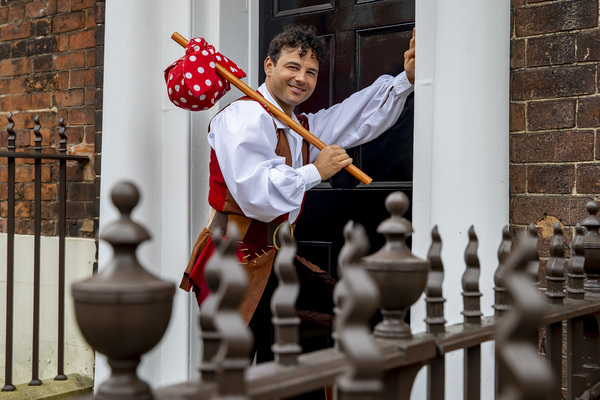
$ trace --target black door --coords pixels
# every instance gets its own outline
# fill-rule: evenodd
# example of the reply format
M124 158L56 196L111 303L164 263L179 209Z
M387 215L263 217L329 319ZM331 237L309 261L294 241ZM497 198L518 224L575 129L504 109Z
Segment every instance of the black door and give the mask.
M369 85L382 74L395 75L403 71L403 53L408 48L414 25L415 8L413 0L262 0L260 4L260 68L262 82L265 78L262 66L270 39L288 25L313 25L329 45L329 59L321 66L317 86L311 98L300 106L295 112L309 112L328 107L341 101L356 91ZM413 99L411 95L400 118L391 129L373 142L348 150L355 164L374 179L368 187L344 171L307 192L303 213L297 225L296 234L299 254L336 277L337 254L343 245L343 228L349 219L366 226L371 244L371 253L381 247L386 240L376 232L378 224L389 216L384 206L386 195L399 189L412 198ZM410 208L404 217L410 218Z

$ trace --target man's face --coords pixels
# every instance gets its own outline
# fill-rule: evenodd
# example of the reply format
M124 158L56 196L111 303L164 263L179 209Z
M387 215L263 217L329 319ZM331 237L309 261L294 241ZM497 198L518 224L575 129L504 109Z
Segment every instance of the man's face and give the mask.
M295 106L303 102L310 97L316 86L319 65L318 60L313 55L312 50L309 50L304 56L300 56L298 49L288 48L281 50L276 66L272 59L268 57L264 64L266 76L266 84L269 91L279 104L286 114L291 115Z

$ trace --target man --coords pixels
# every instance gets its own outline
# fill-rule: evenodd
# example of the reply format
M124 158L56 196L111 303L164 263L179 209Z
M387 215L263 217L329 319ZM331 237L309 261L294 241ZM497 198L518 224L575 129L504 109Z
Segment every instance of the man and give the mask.
M381 76L376 82L337 105L313 114L294 116L293 109L310 97L316 86L320 64L325 58L325 45L310 27L289 27L272 40L264 65L266 80L258 90L260 94L329 145L320 151L312 147L295 132L274 117L259 103L248 98L242 98L226 107L214 117L209 126L208 140L211 147L209 202L213 209L210 221L199 237L182 283L184 290L194 289L200 304L209 292L203 279L203 268L214 247L210 238L216 227L226 232L233 223L237 224L242 236L239 252L241 262L247 270L250 282L249 289L240 309L254 333L258 362L271 359L271 318L269 301L276 284L272 269L276 251L276 232L282 224L294 225L300 214L306 191L353 163L344 149L368 142L387 130L399 118L407 97L413 90L415 63L415 46L414 31L409 50L404 53L404 72L395 77ZM332 289L335 283L323 270L298 257L296 264L301 286L297 307L303 326L330 330L333 313ZM305 351L315 348L303 346Z

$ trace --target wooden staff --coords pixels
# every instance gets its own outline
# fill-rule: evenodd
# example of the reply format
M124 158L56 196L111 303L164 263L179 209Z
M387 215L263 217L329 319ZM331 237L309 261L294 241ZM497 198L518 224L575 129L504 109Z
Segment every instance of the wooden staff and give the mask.
M277 118L300 135L320 151L327 145L294 120L247 85L227 69L216 63L216 72L235 86L245 94L260 103L265 107ZM366 185L370 184L372 180L370 177L353 164L345 168L348 172ZM188 44L188 40L175 31L170 37L183 47L186 48Z

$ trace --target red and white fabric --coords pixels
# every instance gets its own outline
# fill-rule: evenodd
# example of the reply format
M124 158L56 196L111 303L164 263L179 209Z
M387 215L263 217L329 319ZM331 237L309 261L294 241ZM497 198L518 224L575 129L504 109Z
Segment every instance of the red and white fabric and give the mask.
M230 88L229 82L216 73L216 62L239 78L246 77L246 73L233 62L215 50L213 46L208 44L205 39L199 37L190 40L186 49L186 54L168 67L164 73L169 98L173 104L181 108L192 111L206 110L214 105Z

